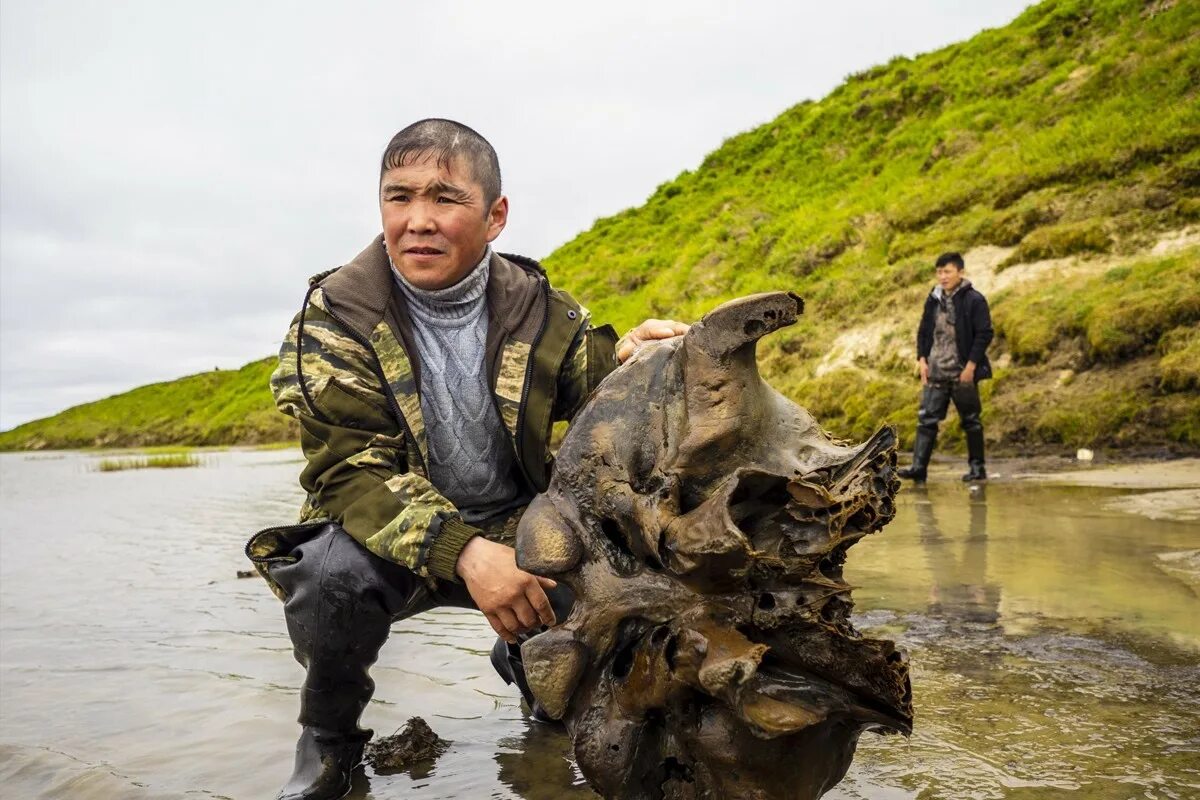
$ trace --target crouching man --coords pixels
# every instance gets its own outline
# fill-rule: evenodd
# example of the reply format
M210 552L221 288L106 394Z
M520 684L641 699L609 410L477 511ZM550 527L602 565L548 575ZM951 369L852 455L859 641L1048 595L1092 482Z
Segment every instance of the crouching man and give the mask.
M936 443L939 423L945 419L950 401L954 403L968 446L968 472L962 476L964 481L986 481L982 412L978 383L992 375L986 351L994 335L987 300L963 276L964 262L960 254L951 252L941 255L936 262L937 285L927 297L917 335L918 368L923 388L918 418L912 465L898 472L901 477L922 481L926 479L927 467Z
M413 124L396 135L383 153L378 191L383 232L346 266L314 277L282 347L272 386L278 407L298 420L306 463L299 480L308 495L300 524L259 532L247 546L248 554L282 600L296 659L305 667L294 773L278 797L288 800L338 798L346 794L370 733L358 724L375 686L368 672L395 622L438 606L478 608L501 638L492 658L502 676L527 691L516 645L519 635L555 621L572 600L551 581L519 570L512 545L517 522L534 494L546 488L553 467L548 445L552 422L571 419L597 383L645 341L683 334L686 325L649 319L618 342L611 326L593 327L588 312L564 292L553 288L536 261L495 253L490 245L505 227L508 211L495 150L478 133L454 121L431 119Z

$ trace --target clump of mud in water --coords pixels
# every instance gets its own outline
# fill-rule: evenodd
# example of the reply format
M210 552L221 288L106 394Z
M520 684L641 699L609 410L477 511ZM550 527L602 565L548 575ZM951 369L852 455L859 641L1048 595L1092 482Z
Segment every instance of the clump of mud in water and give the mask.
M437 735L421 717L413 717L408 720L403 729L392 735L372 740L365 746L364 758L376 772L382 774L403 771L422 761L436 759L449 747L448 742Z

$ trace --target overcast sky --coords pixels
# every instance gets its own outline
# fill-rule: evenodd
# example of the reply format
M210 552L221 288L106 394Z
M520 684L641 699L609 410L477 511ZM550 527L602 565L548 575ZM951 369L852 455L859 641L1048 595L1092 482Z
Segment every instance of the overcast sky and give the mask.
M726 3L687 1L285 3L4 1L0 6L0 429L143 384L219 367L231 369L274 352L311 274L348 261L378 232L376 188L379 153L394 131L419 118L442 115L468 123L489 139L498 150L512 213L498 248L541 258L601 217L640 203L661 183L696 165L727 137L768 121L795 103L825 95L848 75L901 54L915 55L1009 22L1026 0L960 0Z

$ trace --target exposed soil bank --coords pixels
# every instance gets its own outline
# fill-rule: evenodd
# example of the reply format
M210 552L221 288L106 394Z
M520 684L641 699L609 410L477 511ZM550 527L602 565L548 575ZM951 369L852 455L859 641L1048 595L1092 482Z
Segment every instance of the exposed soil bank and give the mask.
M1011 461L1010 474L1012 479L1034 481L1054 485L1089 486L1093 487L1143 489L1181 489L1200 488L1200 458L1186 458L1174 460L1100 464L1090 467L1075 467L1055 471L1049 470L1036 463L1025 466L1018 460Z

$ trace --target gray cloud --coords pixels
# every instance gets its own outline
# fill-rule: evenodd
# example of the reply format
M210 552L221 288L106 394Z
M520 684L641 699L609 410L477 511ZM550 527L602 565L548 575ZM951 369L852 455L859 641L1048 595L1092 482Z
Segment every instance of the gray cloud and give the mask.
M1026 3L891 2L803 3L640 2L483 4L462 2L314 4L13 2L0 6L0 428L81 402L215 366L233 367L271 353L298 303L306 276L345 261L377 232L377 155L395 129L424 116L462 119L490 138L499 152L513 214L499 247L540 258L603 216L639 203L660 183L695 165L727 137L767 121L797 101L821 97L850 73L899 55L926 51L1012 19Z

